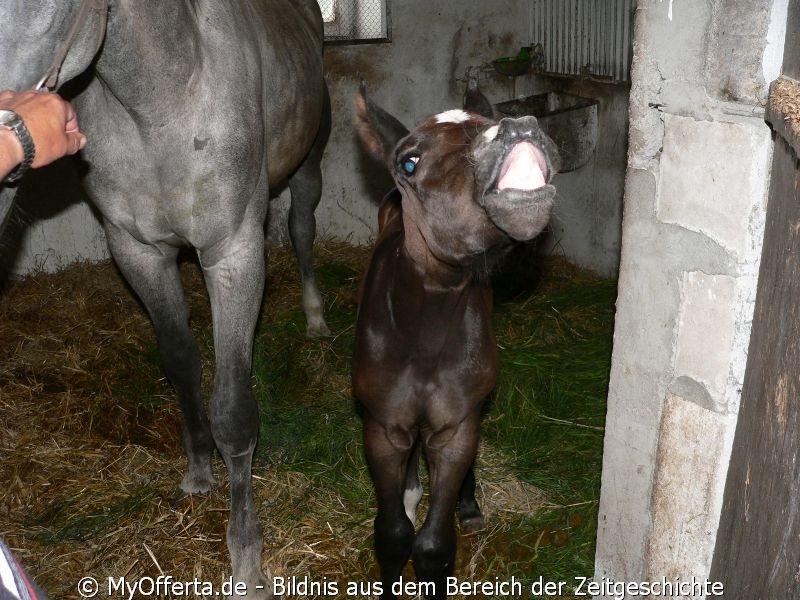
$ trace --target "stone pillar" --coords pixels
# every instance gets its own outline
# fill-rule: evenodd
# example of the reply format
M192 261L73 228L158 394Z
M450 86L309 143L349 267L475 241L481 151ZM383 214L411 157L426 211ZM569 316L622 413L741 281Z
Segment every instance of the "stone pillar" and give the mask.
M630 115L630 134L618 300L604 452L595 577L621 581L708 577L745 367L756 290L772 144L762 113L769 81L779 72L787 0L716 0L702 3L685 0L640 0L636 15Z

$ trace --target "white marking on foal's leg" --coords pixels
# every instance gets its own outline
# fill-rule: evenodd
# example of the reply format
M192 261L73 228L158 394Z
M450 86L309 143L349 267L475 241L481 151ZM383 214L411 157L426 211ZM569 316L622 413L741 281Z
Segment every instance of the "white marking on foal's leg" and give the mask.
M406 489L404 493L403 502L406 514L413 525L416 525L416 510L423 494L423 490L421 484L417 483L417 485L413 488Z

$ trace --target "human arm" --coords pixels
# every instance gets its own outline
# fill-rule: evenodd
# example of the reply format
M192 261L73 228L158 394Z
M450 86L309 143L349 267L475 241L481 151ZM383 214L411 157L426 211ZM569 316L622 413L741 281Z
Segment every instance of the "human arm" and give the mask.
M0 92L0 109L14 111L24 122L34 142L35 154L32 167L40 167L68 154L74 154L86 145L86 138L79 128L77 117L73 107L56 94L31 91L15 92L7 90ZM14 132L5 128L0 128L0 180L4 179L24 158L23 146Z

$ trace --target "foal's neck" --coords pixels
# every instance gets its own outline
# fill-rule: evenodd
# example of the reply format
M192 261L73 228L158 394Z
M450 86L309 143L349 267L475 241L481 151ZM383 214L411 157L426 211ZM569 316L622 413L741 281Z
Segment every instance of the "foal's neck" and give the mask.
M470 269L450 263L438 256L432 251L430 241L426 239L421 228L403 211L403 223L402 256L409 264L409 268L415 266L416 270L426 289L443 293L459 293L470 285L472 277Z

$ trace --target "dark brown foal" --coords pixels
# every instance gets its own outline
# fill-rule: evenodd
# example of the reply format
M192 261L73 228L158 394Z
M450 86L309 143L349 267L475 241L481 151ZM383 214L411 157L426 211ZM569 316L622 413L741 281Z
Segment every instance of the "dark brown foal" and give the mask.
M483 527L483 517L475 497L475 479L472 468L478 446L481 405L496 383L499 359L491 322L491 292L486 281L492 265L518 240L532 239L547 223L556 189L548 184L558 165L554 143L541 132L534 117L496 121L458 109L433 116L409 133L397 120L368 100L363 86L356 100L356 125L368 153L386 164L398 187L381 208L379 237L362 286L353 363L353 392L363 406L365 450L377 491L378 510L375 522L375 545L385 599L397 597L392 588L410 555L419 581L427 583L427 598L445 598L446 578L453 573L456 542L454 516L457 510L463 529L474 530ZM422 493L417 469L421 450L426 456L430 477L430 508L419 533L415 535L415 510Z

